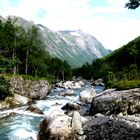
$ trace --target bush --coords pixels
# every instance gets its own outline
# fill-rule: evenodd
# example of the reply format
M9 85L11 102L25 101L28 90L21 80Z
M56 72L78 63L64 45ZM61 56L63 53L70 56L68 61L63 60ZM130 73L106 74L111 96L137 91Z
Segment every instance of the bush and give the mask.
M113 88L116 88L118 90L123 90L128 89L139 88L140 86L140 80L133 80L127 81L128 80L124 81L120 81L116 82L113 86Z
M10 90L9 92L10 84L8 79L7 81L4 77L4 76L1 75L0 78L0 100L4 100L9 94L10 96Z

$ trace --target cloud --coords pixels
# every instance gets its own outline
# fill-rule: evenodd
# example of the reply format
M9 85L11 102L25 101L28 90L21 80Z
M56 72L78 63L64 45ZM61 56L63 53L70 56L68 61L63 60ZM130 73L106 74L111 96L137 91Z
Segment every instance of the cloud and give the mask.
M20 16L28 20L32 20L36 23L40 23L48 27L53 30L63 30L70 29L68 30L80 29L84 30L84 31L93 35L106 47L111 49L115 49L122 46L124 44L133 39L140 34L139 27L140 23L139 16L139 11L130 11L124 8L124 6L127 0L104 0L100 1L88 0L0 0L0 12L2 16L13 15Z

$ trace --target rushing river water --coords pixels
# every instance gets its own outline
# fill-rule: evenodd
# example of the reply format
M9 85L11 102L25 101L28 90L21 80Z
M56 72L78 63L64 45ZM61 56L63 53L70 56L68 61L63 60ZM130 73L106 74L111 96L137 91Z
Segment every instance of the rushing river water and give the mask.
M38 139L36 137L39 129L39 125L40 123L45 117L49 112L55 109L60 109L61 111L61 107L65 105L66 103L75 101L78 102L79 102L79 94L81 91L91 87L90 85L86 85L82 87L83 88L72 90L66 90L58 88L59 89L53 89L50 93L48 97L48 98L49 99L36 101L36 102L34 105L41 109L45 115L40 115L33 113L32 113L28 111L24 111L26 110L28 106L21 107L13 109L2 111L0 111L1 120L0 121L0 140L34 140ZM65 96L67 97L58 96L59 93L63 93L61 92L72 92L76 93L76 96ZM5 116L13 111L16 115L14 115L10 117L3 117L3 119L2 120L2 116ZM97 87L94 89L98 92L103 90L103 87Z

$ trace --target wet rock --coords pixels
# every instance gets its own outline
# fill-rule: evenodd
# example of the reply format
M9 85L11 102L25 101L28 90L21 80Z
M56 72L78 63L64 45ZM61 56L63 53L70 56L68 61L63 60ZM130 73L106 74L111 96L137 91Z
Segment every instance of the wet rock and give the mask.
M102 79L99 79L95 80L92 84L92 85L97 86L105 86L104 80Z
M28 111L38 114L44 114L43 111L41 111L38 107L32 106L30 106L25 110Z
M62 88L63 86L63 82L62 81L60 82L55 84L55 87Z
M63 104L57 102L56 103L51 106L59 106Z
M74 81L65 81L67 82L63 83L63 87L66 89L72 89L74 86Z
M5 99L8 104L9 102L10 106L11 107L15 107L25 105L29 103L30 101L31 103L31 99L28 98L20 95L18 94L14 94L14 96L12 97L8 97Z
M76 94L74 93L60 93L59 96L64 96L62 97L71 96L76 96Z
M74 83L74 87L75 89L80 88L83 86L84 86L84 82L81 80L79 81L78 81Z
M32 99L41 99L45 98L48 93L50 90L50 86L47 80L41 80L37 81L25 80L21 77L19 76L13 76L10 80L11 89L11 93L14 93L12 94L16 93L21 95L24 96L28 97Z
M76 96L76 92L75 94L74 90L69 90L65 92L63 92L57 95L65 97L66 96Z
M12 117L14 117L18 115L18 114L14 112L9 112L11 113L6 113L1 116L0 117L1 120L10 119Z
M123 117L117 116L112 116L96 115L98 116L88 117L87 118L88 121L85 122L83 126L84 135L81 136L80 135L78 140L81 138L81 139L86 140L94 140L92 139L99 140L103 140L101 139L110 140L118 140L123 139L132 140L136 140L140 139L140 115L135 115L121 116Z
M68 89L74 89L81 88L84 84L85 83L81 80L76 80L78 81L70 81L62 82L62 81L58 83L55 84L56 87Z
M74 112L73 115L73 117L70 117L64 114L64 113L57 110L52 111L50 114L47 118L43 120L40 126L40 130L38 134L38 140L74 140L77 134L81 134L83 133L82 129L81 125L82 127L80 116L78 112Z
M107 115L116 114L120 114L120 113L124 115L130 114L135 114L140 113L140 89L138 88L139 89L135 89L120 91L111 91L103 92L103 94L101 94L93 98L90 109L90 114L93 115L97 113L101 113Z
M89 103L93 100L91 99L96 96L96 92L95 89L91 88L86 90L85 90L80 93L80 100L85 102Z
M68 103L61 108L61 109L66 110L70 110L68 111L73 110L80 110L80 106L76 103L74 103L68 102Z

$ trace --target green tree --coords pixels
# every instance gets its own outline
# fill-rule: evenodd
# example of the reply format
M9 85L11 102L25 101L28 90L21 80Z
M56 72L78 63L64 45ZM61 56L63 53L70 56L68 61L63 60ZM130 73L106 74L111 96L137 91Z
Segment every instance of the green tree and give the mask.
M138 8L140 4L140 0L129 0L125 5L126 8L130 9L134 9Z
M9 94L10 96L10 90L9 92L10 85L9 81L5 79L1 74L0 76L0 100L1 100L5 99Z

